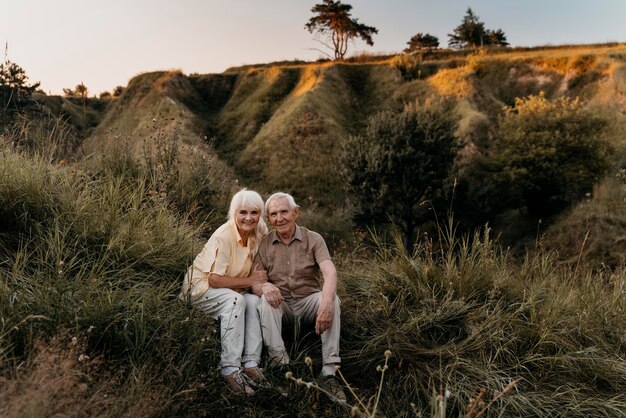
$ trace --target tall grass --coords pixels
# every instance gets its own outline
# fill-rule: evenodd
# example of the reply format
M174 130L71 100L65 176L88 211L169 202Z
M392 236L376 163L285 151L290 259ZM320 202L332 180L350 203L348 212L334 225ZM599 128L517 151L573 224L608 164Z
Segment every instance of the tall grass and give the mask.
M218 376L219 339L212 321L179 302L177 295L183 272L203 242L163 203L149 197L149 180L139 175L133 183L114 175L100 177L10 150L0 152L0 257L0 416L43 416L49 410L75 417L87 410L92 416L191 416L211 412L229 416L347 415L350 409L330 404L314 387L293 386L286 399L272 389L248 400L229 397ZM389 242L373 237L372 244L338 259L342 305L342 372L358 397L349 400L356 414L366 412L389 416L622 416L626 406L626 277L624 269L596 271L582 263L576 271L556 263L556 253L538 253L516 261L493 241L488 230L460 238L451 224L438 240L426 239L408 253L399 239ZM303 355L294 357L293 374L308 377L304 357L319 350L318 342L294 342ZM383 381L377 369L386 350L391 351ZM279 376L271 377L276 384L286 382Z
M438 250L428 241L417 246L413 254L407 253L399 241L392 245L378 244L375 257L353 265L345 277L348 300L344 300L344 312L350 325L343 338L351 343L344 349L345 373L357 381L357 370L364 387L372 387L376 381L375 364L384 350L389 349L394 353L389 365L389 375L381 403L386 415L405 415L413 403L422 414L438 410L444 416L462 416L471 409L477 413L475 402L480 393L484 406L490 405L486 415L535 416L586 416L593 410L594 416L620 416L626 408L626 331L626 275L623 270L603 274L587 271L574 274L568 269L558 267L553 254L530 255L521 265L501 251L486 232L471 237L457 238L450 234Z
M2 277L0 284L0 372L11 380L23 385L38 377L35 349L43 344L50 344L50 349L65 351L54 340L64 328L73 336L87 341L84 354L92 358L104 356L108 361L101 373L87 375L94 385L84 394L89 399L117 393L125 408L131 408L136 395L130 396L126 389L136 386L141 398L158 389L165 405L170 395L184 388L188 374L198 375L198 362L215 363L214 351L207 357L202 339L213 340L212 325L202 318L189 319L190 314L176 298L183 271L200 247L194 230L184 225L163 205L157 204L146 195L146 179L130 184L117 177L94 178L66 166L51 166L41 159L3 150L0 154L0 191L2 227L0 233L0 270ZM11 416L25 406L26 396L22 400L5 403L9 409L0 409L0 415ZM116 377L118 384L107 387L116 367L125 370ZM32 365L24 376L18 366L25 360ZM71 361L67 374L58 379L71 379ZM56 369L42 368L52 373Z

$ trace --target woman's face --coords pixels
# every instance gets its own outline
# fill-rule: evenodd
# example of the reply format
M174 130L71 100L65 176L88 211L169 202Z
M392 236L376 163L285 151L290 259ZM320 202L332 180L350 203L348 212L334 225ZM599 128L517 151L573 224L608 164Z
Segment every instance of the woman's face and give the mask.
M235 217L235 221L238 229L241 235L246 235L254 231L260 219L261 214L261 210L255 209L245 208L241 208L236 211Z

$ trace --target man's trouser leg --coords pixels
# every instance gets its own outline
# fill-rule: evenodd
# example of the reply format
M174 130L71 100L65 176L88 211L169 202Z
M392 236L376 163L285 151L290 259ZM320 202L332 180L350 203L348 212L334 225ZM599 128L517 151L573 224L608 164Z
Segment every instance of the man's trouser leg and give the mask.
M334 302L334 315L329 329L321 334L323 364L332 364L341 362L339 355L340 333L341 324L340 319L340 299L336 296ZM306 322L315 324L318 312L322 299L321 290L303 298L295 299L289 303L295 316L299 316Z
M237 367L241 367L242 355L244 345L245 331L245 323L246 301L243 295L230 289L220 288L209 288L207 292L198 299L192 302L193 306L201 310L213 318L220 321L221 343L222 352L219 366L222 368L228 366Z
M292 316L291 312L287 305L283 302L278 308L274 308L270 305L265 296L262 296L258 307L262 331L263 340L268 350L270 364L276 365L289 363L289 359L282 336L282 325L283 315Z

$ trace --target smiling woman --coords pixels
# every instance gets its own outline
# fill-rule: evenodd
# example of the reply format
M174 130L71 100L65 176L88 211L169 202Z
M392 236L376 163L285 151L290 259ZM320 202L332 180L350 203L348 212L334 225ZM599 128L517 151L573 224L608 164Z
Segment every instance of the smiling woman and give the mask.
M215 231L189 269L184 280L181 296L195 307L220 322L222 351L220 365L222 377L232 392L236 394L254 394L253 386L265 384L266 380L258 366L261 358L262 344L261 329L257 307L260 298L248 291L253 284L261 284L267 281L266 271L252 268L252 263L261 238L268 230L262 218L264 202L258 193L244 189L233 195L229 211L228 221Z

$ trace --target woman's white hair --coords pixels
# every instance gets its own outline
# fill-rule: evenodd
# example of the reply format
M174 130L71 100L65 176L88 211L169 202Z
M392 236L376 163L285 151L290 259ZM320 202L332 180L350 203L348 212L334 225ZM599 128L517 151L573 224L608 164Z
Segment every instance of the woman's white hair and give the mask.
M244 188L235 194L231 200L230 207L228 213L228 219L234 221L237 213L240 209L257 210L260 212L260 218L255 230L255 246L254 250L256 253L256 248L262 237L267 233L268 229L264 219L265 215L265 208L263 200L259 193Z

